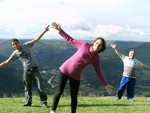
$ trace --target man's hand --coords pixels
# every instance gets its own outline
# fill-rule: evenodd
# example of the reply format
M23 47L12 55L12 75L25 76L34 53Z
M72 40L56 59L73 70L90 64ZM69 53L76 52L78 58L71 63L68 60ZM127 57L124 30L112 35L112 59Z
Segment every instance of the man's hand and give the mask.
M37 37L33 40L31 41L34 43L35 43L41 39L44 34L48 31L49 31L49 26L50 26L49 24L46 28L45 26L45 30Z
M50 26L49 24L46 28L45 26L45 32L49 31L49 26Z
M116 48L116 44L114 43L112 43L111 46L114 50Z

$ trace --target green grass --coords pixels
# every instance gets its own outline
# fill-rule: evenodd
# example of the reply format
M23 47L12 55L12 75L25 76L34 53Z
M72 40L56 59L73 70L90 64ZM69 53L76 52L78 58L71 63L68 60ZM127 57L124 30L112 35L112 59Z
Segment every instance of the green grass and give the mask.
M135 101L130 101L125 98L127 97L124 97L120 100L116 100L116 98L114 97L80 97L79 95L78 100L78 104L77 113L150 113L150 97L135 97ZM50 112L52 105L52 96L48 96L48 108L42 108L40 104L40 100L38 96L33 96L33 100L32 105L31 107L25 107L21 106L23 105L25 101L25 97L18 97L4 98L0 98L0 113L50 113ZM57 108L57 113L71 113L70 101L70 97L61 97L59 104Z

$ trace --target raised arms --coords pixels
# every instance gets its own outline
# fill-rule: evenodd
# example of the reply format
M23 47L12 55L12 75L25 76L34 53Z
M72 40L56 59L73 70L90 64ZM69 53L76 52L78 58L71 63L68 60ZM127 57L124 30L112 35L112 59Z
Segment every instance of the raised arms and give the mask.
M117 49L116 44L112 43L111 46L115 51L117 55L118 55L121 59L122 55Z
M31 41L34 43L35 43L39 40L40 40L43 35L48 31L49 31L49 24L46 28L45 26L45 30L37 37L33 40Z
M4 67L5 66L11 62L11 60L9 59L5 61L4 61L0 64L0 68Z
M52 22L51 26L52 24L52 28L57 29L55 30L59 31L59 33L66 41L74 46L74 47L79 48L84 44L86 43L83 41L77 40L73 38L62 29L61 29L60 25L55 22Z
M117 55L118 55L121 59L122 55L117 49L116 44L112 43L111 46L115 51ZM142 64L142 68L143 67L147 69L150 69L150 66L148 66L144 64Z
M61 31L61 29L60 25L55 22L52 23L52 28L57 29L55 30Z
M142 64L142 68L143 67L147 69L150 69L150 66L148 66L144 64Z

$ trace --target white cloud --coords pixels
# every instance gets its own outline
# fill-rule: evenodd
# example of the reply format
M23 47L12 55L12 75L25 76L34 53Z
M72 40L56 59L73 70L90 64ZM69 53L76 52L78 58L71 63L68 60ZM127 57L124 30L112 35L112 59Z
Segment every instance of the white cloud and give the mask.
M95 36L99 36L108 37L114 34L117 34L121 29L122 31L122 27L121 26L113 25L106 25L98 24L94 30L93 32Z
M9 30L8 28L4 31L9 32L10 32L10 28Z
M24 35L26 33L26 29L24 28L17 28L15 31L16 35Z
M131 0L91 0L35 0L4 0L0 2L0 31L1 37L6 37L16 35L21 35L21 38L30 38L41 33L46 25L54 21L58 23L73 36L83 39L89 39L89 37L93 37L102 36L108 39L112 39L109 37L114 37L114 39L125 40L141 40L142 38L150 41L149 37L150 35L150 28L149 30L150 22L149 24L150 16L149 14L150 10L150 1L142 0L143 1ZM50 38L54 36L58 36L57 31L51 30L45 34L51 36ZM128 24L130 26L124 26Z
M136 41L150 41L150 37L149 39L150 35L150 28L142 28L144 29L138 28L134 28L127 26L123 27L121 27L123 28L116 33L112 35L113 39L119 40L123 40ZM106 37L109 39L111 39L111 35L110 37Z
M83 39L92 40L96 37L100 37L99 36L103 37L108 40L128 40L132 41L130 40L137 41L150 41L149 36L150 38L150 28L138 29L140 28L133 28L129 26L125 26L111 25L105 25L99 24L94 28L89 30L89 31L78 28L78 29L70 31L66 31L68 34L75 38L79 39Z
M73 31L69 33L75 38L80 39L84 39L82 40L88 39L88 40L93 38L92 33L93 32L82 30L75 30L77 31Z
M84 19L84 18L77 15L76 12L75 12L64 5L59 5L59 4L61 1L56 0L56 2L49 0L12 0L6 0L6 1L1 3L0 8L1 18L2 16L1 20L15 26L26 26L32 24L43 23L41 22L49 23L53 21L55 21L65 24L63 25L73 24L71 23L76 23L79 21L85 20ZM14 25L15 24L17 25Z

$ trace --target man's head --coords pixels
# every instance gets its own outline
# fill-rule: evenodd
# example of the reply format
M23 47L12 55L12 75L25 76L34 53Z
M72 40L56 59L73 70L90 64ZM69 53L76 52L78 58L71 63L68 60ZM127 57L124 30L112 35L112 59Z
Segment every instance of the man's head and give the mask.
M129 53L129 57L130 59L134 59L135 53L135 51L134 50L130 50Z
M14 38L12 40L11 38L11 43L12 47L18 50L20 50L21 47L19 43L18 39Z

